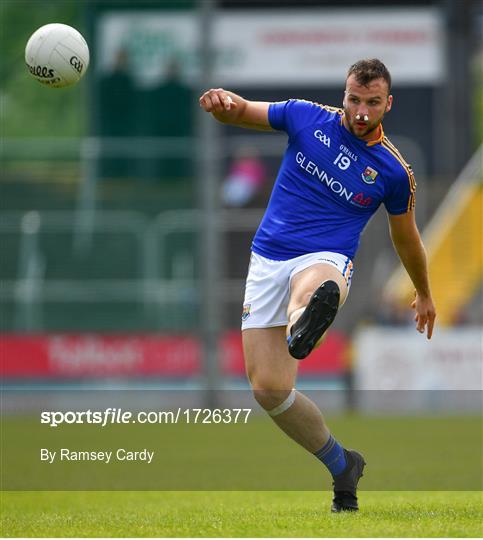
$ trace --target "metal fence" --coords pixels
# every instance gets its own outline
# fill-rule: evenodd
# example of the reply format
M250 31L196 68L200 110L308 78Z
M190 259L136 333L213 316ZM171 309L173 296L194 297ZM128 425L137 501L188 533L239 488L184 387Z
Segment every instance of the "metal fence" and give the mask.
M17 253L17 268L9 267L16 274L8 276L5 268L0 290L0 299L5 308L2 328L16 331L63 330L79 329L94 330L99 328L123 330L156 329L183 329L196 327L199 315L198 233L202 216L199 210L179 210L160 213L151 220L139 212L113 211L97 211L94 217L89 252L78 254L75 243L80 233L76 224L80 214L61 211L5 212L0 223L0 242L10 254ZM246 232L249 239L263 215L260 210L232 210L221 212L218 221L220 232L228 242L227 234ZM239 302L243 293L243 277L235 278L224 277L219 286L216 301L226 304Z

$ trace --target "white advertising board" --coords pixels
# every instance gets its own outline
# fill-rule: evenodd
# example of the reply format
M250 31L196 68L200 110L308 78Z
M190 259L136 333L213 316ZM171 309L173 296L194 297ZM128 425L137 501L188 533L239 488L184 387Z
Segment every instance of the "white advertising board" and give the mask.
M445 76L444 27L441 12L434 8L403 8L367 9L320 9L233 11L226 12L220 11L214 21L215 67L215 79L218 85L249 86L274 85L297 86L322 86L341 85L345 79L347 68L359 58L378 57L388 65L396 84L438 84ZM130 67L139 84L148 86L161 80L170 62L175 59L187 82L195 83L199 61L199 23L193 14L185 12L153 11L111 11L99 18L97 29L97 50L98 67L102 73L112 68L117 51L123 47L130 57Z
M397 329L385 327L375 327L362 330L355 336L354 347L355 386L357 390L444 390L473 391L482 389L483 332L481 328L436 329L432 339L428 341L425 336L419 334L412 328Z

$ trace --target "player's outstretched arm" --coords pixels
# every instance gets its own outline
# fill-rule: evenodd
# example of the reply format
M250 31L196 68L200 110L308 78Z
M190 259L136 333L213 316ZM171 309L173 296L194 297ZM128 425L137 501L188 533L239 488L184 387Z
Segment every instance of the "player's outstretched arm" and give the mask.
M219 121L223 123L241 127L259 130L272 130L268 120L268 110L270 103L266 102L255 102L247 100L230 91L219 88L217 89L211 89L204 93L199 99L199 104L205 111L210 113Z
M416 329L422 334L427 328L427 338L431 340L436 314L435 307L431 296L427 266L426 253L415 220L414 211L399 215L389 215L390 232L393 244L399 257L412 281L416 290L416 296L411 306L415 311Z

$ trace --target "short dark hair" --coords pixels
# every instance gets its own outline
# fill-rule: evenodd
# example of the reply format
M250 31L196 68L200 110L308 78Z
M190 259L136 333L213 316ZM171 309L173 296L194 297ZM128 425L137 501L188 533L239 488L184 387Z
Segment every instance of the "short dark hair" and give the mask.
M392 83L389 71L385 65L378 59L374 58L375 59L367 59L359 60L350 67L347 74L347 78L352 75L355 75L357 82L361 85L367 86L373 80L381 78L385 80L388 86L388 91L390 92Z

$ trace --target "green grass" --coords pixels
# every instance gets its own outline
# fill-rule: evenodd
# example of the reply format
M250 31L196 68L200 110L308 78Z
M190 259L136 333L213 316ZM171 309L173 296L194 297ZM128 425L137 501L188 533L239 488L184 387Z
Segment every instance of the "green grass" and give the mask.
M100 429L93 426L64 426L51 429L32 417L9 417L2 420L1 461L1 536L8 537L305 537L482 537L481 458L481 421L477 416L375 417L360 415L342 415L329 418L329 425L344 444L362 451L368 463L361 486L359 514L331 515L330 510L331 494L329 474L316 459L290 440L265 416L254 416L247 424L120 426ZM65 463L54 465L39 462L39 448L55 449L66 447L75 449L146 448L156 450L157 457L152 464L126 464Z
M133 491L149 490L154 491L310 491L331 489L330 476L315 458L284 435L267 416L253 415L247 424L209 424L117 425L103 428L93 425L65 425L53 428L40 424L38 417L6 417L1 422L3 436L0 442L0 481L5 491L100 491L104 490ZM342 415L327 419L333 433L344 445L362 452L368 464L360 489L368 491L474 491L482 488L481 419L477 416L375 417L360 415ZM156 452L152 464L132 462L56 462L52 465L39 461L40 448L85 450L148 449Z
M2 497L2 537L45 537L158 537L347 537L481 537L482 509L481 493L476 492L364 492L360 494L361 511L357 514L330 515L330 492L282 492L3 492Z

